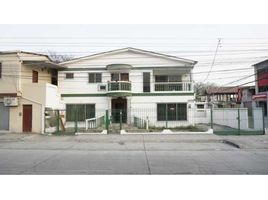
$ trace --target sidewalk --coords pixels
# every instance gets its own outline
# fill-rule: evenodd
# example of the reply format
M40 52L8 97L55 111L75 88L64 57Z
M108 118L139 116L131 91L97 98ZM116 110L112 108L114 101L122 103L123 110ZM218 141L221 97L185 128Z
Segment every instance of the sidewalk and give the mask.
M150 135L149 134L145 135L140 134L132 135L121 135L117 134L99 135L89 135L67 136L52 136L36 134L29 134L9 133L4 134L0 134L0 143L11 142L21 142L19 141L35 143L46 142L54 142L58 143L65 142L71 142L94 143L129 143L136 143L140 142L155 143L220 143L226 141L232 142L237 145L242 149L268 149L268 135L250 136L220 136L212 134L206 134L202 135L198 134L182 134L176 135L172 134Z

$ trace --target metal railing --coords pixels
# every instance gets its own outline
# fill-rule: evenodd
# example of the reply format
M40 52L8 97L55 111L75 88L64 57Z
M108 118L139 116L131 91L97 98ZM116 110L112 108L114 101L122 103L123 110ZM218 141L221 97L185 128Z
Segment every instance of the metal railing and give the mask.
M92 129L100 127L104 124L104 116L100 116L102 117L94 118L86 119L85 122L86 130Z
M81 121L80 121L77 115L78 111L76 107L74 111L76 116L70 121L66 121L70 113L65 110L45 110L45 115L44 119L45 123L44 132L46 133L67 134L71 133L84 132L92 133L98 132L100 133L105 130L109 133L118 133L122 130L129 132L141 132L145 131L150 132L158 132L166 129L170 129L174 131L199 132L203 132L212 129L215 134L222 135L259 135L265 133L265 120L263 108L256 108L252 109L252 115L249 116L247 108L218 108L204 109L188 108L185 110L178 106L172 111L168 105L164 107L160 107L157 109L152 107L148 108L132 108L128 112L128 114L122 110L108 110L100 109L95 111L95 117Z
M146 120L143 119L135 116L133 116L133 125L138 128L141 128L148 129L149 121L148 119Z
M108 84L108 92L111 91L131 91L131 82L127 81L109 81Z
M155 88L154 86L155 91L191 91L193 90L192 85L192 83L190 82L159 82L154 84Z

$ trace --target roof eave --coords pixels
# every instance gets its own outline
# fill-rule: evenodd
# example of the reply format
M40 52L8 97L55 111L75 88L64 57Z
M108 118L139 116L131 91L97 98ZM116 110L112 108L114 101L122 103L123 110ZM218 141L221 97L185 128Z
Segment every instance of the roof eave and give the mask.
M67 68L63 66L59 64L58 64L48 61L22 61L24 65L29 66L35 66L39 65L43 67L46 67L54 69L63 69Z
M68 64L75 62L77 62L82 59L88 59L107 54L112 53L128 51L130 50L138 52L143 53L153 54L154 56L165 57L166 59L170 59L173 60L187 63L193 65L193 66L199 62L193 60L181 58L174 56L164 54L151 51L143 50L144 49L139 49L131 47L127 47L125 48L119 49L103 52L102 52L95 54L87 56L84 56L79 58L75 58L71 60L59 63L63 65Z

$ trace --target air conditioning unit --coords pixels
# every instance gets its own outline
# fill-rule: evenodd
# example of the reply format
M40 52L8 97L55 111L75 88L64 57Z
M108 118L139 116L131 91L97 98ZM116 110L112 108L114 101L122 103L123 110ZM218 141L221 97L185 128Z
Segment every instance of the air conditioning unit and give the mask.
M18 106L18 98L16 97L4 97L4 105L7 106Z
M106 91L106 85L104 84L99 84L98 87L98 91Z

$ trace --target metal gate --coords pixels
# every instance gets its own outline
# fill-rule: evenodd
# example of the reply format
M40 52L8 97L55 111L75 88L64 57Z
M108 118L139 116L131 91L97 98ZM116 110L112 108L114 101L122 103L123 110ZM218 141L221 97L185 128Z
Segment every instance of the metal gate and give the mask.
M4 103L0 103L0 130L9 130L9 107L4 106Z
M265 122L264 113L262 109L260 108L253 108L250 114L248 113L248 109L246 108L216 108L211 110L211 117L212 127L214 131L215 134L222 135L260 135L265 133Z

